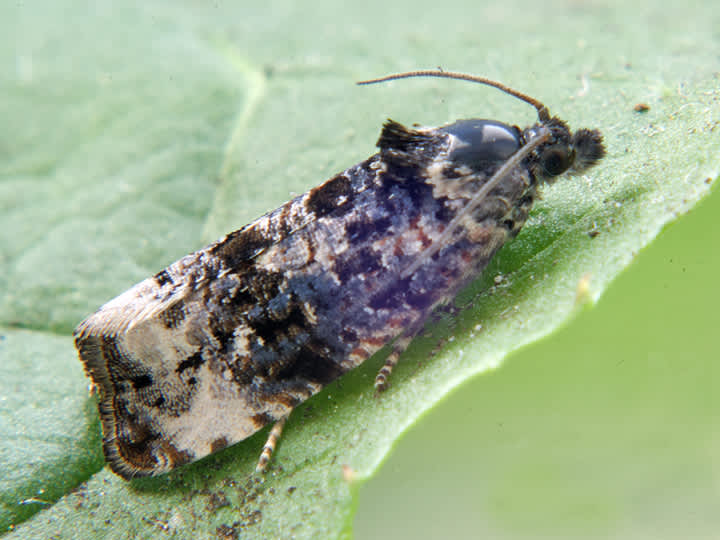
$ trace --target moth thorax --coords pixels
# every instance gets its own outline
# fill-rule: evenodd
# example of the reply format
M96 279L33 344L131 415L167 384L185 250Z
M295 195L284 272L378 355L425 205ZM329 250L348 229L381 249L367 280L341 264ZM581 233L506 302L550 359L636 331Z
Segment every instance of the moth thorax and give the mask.
M457 121L439 129L453 136L450 151L448 157L457 167L467 166L473 170L483 170L502 163L516 153L523 144L522 134L518 128L498 121L481 119L468 119Z

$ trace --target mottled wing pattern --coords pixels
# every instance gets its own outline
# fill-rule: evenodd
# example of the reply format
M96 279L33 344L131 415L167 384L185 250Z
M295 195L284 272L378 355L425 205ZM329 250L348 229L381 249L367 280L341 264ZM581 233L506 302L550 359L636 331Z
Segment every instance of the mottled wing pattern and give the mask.
M388 121L378 142L381 152L204 249L187 256L108 303L77 327L75 337L82 361L99 390L105 454L113 470L126 478L161 473L244 439L267 424L285 417L295 406L399 336L413 336L436 305L453 297L459 288L482 269L499 247L522 227L535 195L535 179L527 168L517 168L459 228L451 241L408 277L402 272L428 249L498 164L484 164L482 172L449 159L458 146L452 135L438 130L412 130Z

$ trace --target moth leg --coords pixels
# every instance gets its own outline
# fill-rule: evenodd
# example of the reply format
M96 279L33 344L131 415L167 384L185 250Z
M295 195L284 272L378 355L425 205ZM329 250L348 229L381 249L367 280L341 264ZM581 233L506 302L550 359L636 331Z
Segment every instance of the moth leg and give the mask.
M283 428L289 416L289 412L286 416L276 421L271 430L262 451L256 467L256 473L264 473L275 449L278 441L281 436Z
M388 379L393 369L398 362L400 355L405 351L415 335L415 332L402 336L395 341L390 354L376 376L374 386L376 393L386 390L388 386Z

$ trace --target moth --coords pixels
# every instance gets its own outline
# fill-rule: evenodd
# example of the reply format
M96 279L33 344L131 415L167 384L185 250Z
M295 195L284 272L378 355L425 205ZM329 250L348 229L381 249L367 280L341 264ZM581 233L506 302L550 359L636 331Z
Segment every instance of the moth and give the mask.
M606 153L599 130L580 129L574 132L538 100L484 77L441 71L414 71L361 82L367 84L412 77L437 77L463 80L492 86L537 108L538 122L523 129L496 120L466 119L439 127L411 128L389 119L382 127L375 154L218 241L183 258L102 306L75 329L74 336L80 359L98 391L104 453L113 471L125 478L161 474L243 440L270 423L274 423L256 468L264 472L291 410L388 344L391 349L375 380L376 391L383 390L400 356L437 306L451 302L459 290L481 273L495 253L521 230L541 186L564 173L579 174L597 163Z

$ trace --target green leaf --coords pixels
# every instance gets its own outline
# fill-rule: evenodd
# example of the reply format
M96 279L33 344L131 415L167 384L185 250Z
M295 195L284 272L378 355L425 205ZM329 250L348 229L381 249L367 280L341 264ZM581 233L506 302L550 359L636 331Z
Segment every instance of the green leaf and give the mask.
M48 333L19 330L3 331L0 341L0 360L4 382L0 410L0 461L3 470L0 515L5 527L14 521L20 521L47 507L87 478L87 469L96 470L103 466L103 459L97 448L101 442L96 406L87 397L87 382L83 379L82 369L68 348L68 339Z
M0 395L0 451L3 458L2 526L17 529L8 537L101 537L148 537L164 533L184 537L349 537L360 484L375 473L400 435L453 389L476 374L498 367L508 353L551 333L597 298L663 227L706 195L718 173L718 142L717 15L709 2L665 7L648 16L654 5L505 2L500 5L426 2L315 3L314 9L288 1L265 7L220 2L210 5L39 3L6 6L0 23L3 99L0 103L0 328L0 369L10 383ZM378 87L356 88L353 81L394 71L439 66L491 76L539 98L573 126L602 129L610 155L588 175L549 186L521 235L498 255L484 276L459 296L460 315L443 314L405 354L387 393L375 399L371 382L383 358L374 358L302 406L291 418L270 473L261 481L251 473L267 432L263 432L223 452L158 479L125 482L102 469L97 416L73 348L71 330L77 322L108 299L179 258L370 155L383 118L436 125L464 117L488 117L523 125L533 122L533 110L491 89L449 81L404 81ZM520 464L508 490L533 474L533 442L527 442L529 459ZM536 385L537 372L517 373L519 387ZM468 406L482 416L486 401L468 396ZM449 453L455 445L452 431L440 434ZM645 114L632 110L639 101L651 106Z

